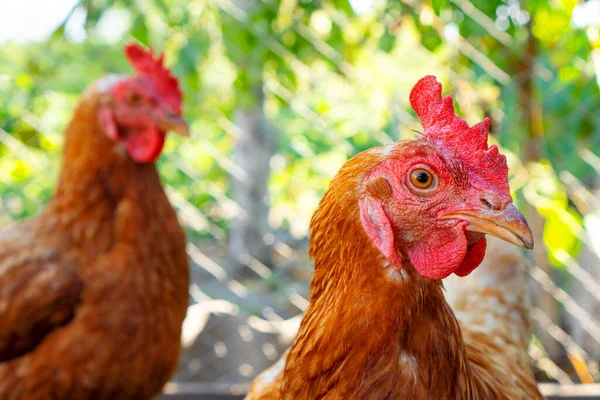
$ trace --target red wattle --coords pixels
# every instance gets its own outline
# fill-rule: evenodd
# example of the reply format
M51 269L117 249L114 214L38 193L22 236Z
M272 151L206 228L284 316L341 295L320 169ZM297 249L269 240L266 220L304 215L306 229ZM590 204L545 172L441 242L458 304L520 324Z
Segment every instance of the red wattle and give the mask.
M483 238L478 241L469 249L468 249L464 259L457 269L453 272L458 276L463 277L468 275L483 261L485 254L486 247L487 243L485 238Z
M160 131L155 128L150 128L143 131L133 132L130 133L125 140L126 142L128 152L134 161L141 163L148 163L156 161L160 154L164 146L165 138L165 133Z
M429 236L418 241L409 249L408 253L411 263L419 274L424 277L435 280L444 278L455 272L464 260L467 252L467 240L462 226L458 226L452 229L436 231Z

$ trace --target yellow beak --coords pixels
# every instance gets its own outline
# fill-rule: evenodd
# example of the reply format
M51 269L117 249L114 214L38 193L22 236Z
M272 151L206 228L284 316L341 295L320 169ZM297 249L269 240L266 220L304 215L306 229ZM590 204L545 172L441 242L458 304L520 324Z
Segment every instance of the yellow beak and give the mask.
M524 216L511 204L500 210L492 210L462 211L441 217L445 219L460 219L468 221L467 230L492 235L518 246L529 249L533 249L534 243L532 233Z
M159 127L162 131L167 132L171 132L187 137L189 136L189 128L187 124L183 118L179 116L173 116L171 117L166 117L159 123Z

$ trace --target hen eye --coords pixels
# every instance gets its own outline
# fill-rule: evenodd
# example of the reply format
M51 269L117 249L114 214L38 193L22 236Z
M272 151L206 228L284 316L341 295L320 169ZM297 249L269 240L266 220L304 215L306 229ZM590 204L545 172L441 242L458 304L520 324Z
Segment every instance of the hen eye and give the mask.
M129 95L128 101L131 105L136 106L140 104L142 100L142 98L140 94L136 92L134 92Z
M433 175L429 172L423 169L414 169L410 174L410 178L411 182L416 188L421 189L425 189L429 188L432 184L434 179Z

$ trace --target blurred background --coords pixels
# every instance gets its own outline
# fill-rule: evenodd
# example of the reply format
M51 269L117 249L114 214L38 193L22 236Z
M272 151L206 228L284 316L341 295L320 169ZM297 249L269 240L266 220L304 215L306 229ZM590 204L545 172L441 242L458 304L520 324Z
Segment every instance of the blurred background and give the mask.
M539 381L600 383L600 21L600 0L432 0L53 0L0 1L0 226L38 213L51 195L59 170L64 128L84 87L105 74L131 72L122 52L124 44L135 40L165 53L166 62L180 79L185 93L184 113L192 127L192 138L184 141L170 136L159 167L168 194L189 234L188 250L193 267L189 314L183 329L184 354L175 381L242 385L275 360L293 339L301 314L306 307L312 267L306 253L309 219L333 175L349 157L368 148L414 136L421 126L408 104L409 89L424 74L435 74L443 83L445 92L454 96L458 111L471 125L489 115L492 121L492 142L499 143L509 160L512 189L518 206L527 215L537 239L529 270L534 304L532 316L536 325L530 351Z

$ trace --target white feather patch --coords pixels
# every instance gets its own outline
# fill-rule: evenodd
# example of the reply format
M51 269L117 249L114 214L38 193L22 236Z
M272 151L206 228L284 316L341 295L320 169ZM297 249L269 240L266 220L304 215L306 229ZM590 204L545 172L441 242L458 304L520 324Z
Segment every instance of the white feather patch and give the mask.
M96 87L98 92L101 93L105 93L117 83L123 79L125 79L123 75L110 74L105 77L101 78L97 81Z

